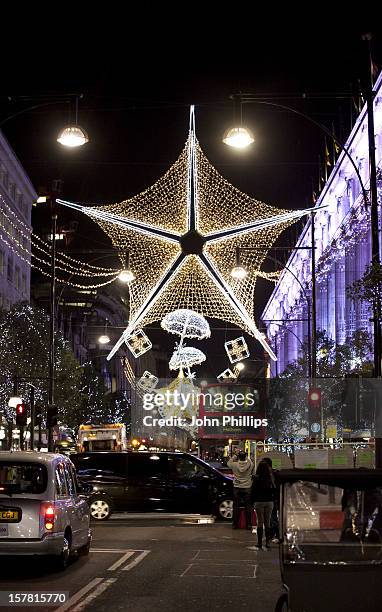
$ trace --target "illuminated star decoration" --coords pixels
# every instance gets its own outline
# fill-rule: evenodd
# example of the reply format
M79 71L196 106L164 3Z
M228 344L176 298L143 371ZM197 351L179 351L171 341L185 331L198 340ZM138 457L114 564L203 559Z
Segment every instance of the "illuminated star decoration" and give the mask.
M256 338L273 360L276 356L257 328L253 318L254 294L257 276L264 276L261 267L268 250L283 230L312 209L289 211L276 208L252 198L237 189L222 177L210 163L202 151L196 138L194 108L191 106L189 135L182 153L172 167L155 184L136 196L114 205L90 207L58 200L62 204L81 211L94 219L109 236L122 258L128 250L130 266L136 278L129 286L130 312L128 326L108 356L109 360L127 338L137 329L162 319L167 313L180 308L192 309L203 315L232 323ZM241 260L249 272L245 279L233 279L229 274L235 263L235 251L245 246Z

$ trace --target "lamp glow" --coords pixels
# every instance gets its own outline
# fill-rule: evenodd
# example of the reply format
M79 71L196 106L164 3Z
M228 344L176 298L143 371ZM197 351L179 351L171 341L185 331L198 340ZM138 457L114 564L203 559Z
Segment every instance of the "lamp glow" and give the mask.
M242 149L247 147L254 142L254 138L250 130L244 127L234 127L236 128L231 128L226 131L223 137L223 143L224 143L233 148Z
M88 136L85 130L77 125L71 125L64 128L59 134L57 138L57 142L68 148L74 148L79 147L87 143L89 140Z
M236 265L231 271L230 273L231 277L237 280L243 280L248 274L248 272L244 267L240 265Z
M19 404L22 404L23 402L22 398L21 398L17 396L13 396L9 399L8 403L8 407L13 408L17 408L15 407Z
M236 368L239 372L241 371L245 368L245 364L243 362L239 362L236 364Z
M119 280L124 283L128 283L132 282L135 278L135 276L133 272L131 270L127 269L122 269L118 276L118 278Z
M110 337L106 334L102 334L98 339L99 344L109 344L110 342Z

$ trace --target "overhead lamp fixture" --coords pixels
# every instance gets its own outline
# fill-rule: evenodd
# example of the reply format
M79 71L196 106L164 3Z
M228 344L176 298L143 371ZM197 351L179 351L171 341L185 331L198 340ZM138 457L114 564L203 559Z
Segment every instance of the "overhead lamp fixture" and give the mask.
M243 266L242 265L240 259L240 254L239 249L236 249L236 260L235 265L232 269L230 273L231 277L237 280L243 280L248 274L248 273L247 269Z
M233 148L240 149L244 149L254 142L254 137L251 131L243 125L242 106L242 98L240 94L238 95L231 96L234 102L234 127L227 129L223 137L223 143Z
M132 282L135 278L135 276L133 272L131 270L127 269L122 269L124 270L121 270L118 276L118 279L122 282L127 284Z
M104 332L98 339L98 343L102 345L105 345L110 343L110 338L108 334L107 333L107 320L106 322Z
M254 138L252 132L248 128L242 127L235 127L227 130L224 134L223 139L223 143L233 148L239 149L243 149L247 147L254 142Z
M102 334L98 339L99 344L105 345L110 343L110 337L106 334Z
M88 142L89 138L85 130L78 125L78 98L76 98L75 119L75 124L71 124L62 129L57 137L57 141L64 146L70 148L76 148L82 146Z
M236 368L239 372L241 371L245 368L245 364L242 362L238 362L235 367L236 367Z
M121 270L118 276L118 279L122 282L126 284L128 284L135 280L135 276L133 272L130 270L129 261L129 252L120 255L122 261L124 260L125 267Z
M88 135L84 129L77 125L69 125L64 128L58 135L57 141L64 146L70 148L74 148L79 147L85 144L89 141Z
M231 277L237 280L243 280L248 274L248 272L243 266L239 265L233 267L230 273Z

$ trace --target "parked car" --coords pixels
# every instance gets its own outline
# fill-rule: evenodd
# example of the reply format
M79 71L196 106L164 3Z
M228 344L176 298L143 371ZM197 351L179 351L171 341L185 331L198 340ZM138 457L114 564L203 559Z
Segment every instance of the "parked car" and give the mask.
M181 513L213 514L224 520L232 519L233 499L233 481L197 457L185 453L165 452L141 452L110 452L84 453L71 455L71 459L76 467L79 478L82 482L92 483L93 490L89 497L89 505L92 518L99 520L107 520L113 511L163 511Z
M91 542L90 519L89 507L81 487L78 483L74 467L68 457L57 454L18 451L14 452L0 452L0 555L52 555L58 568L65 569L72 552L76 551L80 554L88 554ZM85 489L88 494L91 488L89 484Z

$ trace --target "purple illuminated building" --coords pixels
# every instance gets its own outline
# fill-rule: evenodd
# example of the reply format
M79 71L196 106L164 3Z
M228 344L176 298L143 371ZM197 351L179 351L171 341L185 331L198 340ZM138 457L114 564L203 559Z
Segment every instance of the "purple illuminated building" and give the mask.
M317 305L317 330L323 330L338 344L342 344L357 330L367 330L372 336L372 325L367 304L355 303L346 296L345 288L362 276L371 259L370 211L365 205L359 180L348 157L342 151L317 202L317 206L328 206L315 214L316 273L317 281L316 301ZM301 354L302 344L308 335L308 323L311 300L311 249L293 251L262 314L269 341L279 360L271 364L273 376L279 374ZM345 145L358 168L365 188L369 189L368 138L366 107L364 107ZM379 203L382 192L382 74L374 86L375 96L374 105L375 139ZM311 247L311 222L309 219L301 234L296 246Z

